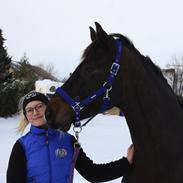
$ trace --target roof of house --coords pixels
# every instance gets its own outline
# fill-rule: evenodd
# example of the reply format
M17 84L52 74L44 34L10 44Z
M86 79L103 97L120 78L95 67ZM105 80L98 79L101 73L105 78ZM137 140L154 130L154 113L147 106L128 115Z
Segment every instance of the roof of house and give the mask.
M45 70L39 66L37 66L29 64L30 69L34 72L38 80L48 79L51 80L58 82L62 81L59 79L55 76L54 76L50 73ZM10 64L12 65L11 69L16 70L17 70L17 68L18 62L15 62L15 61Z
M38 78L40 80L45 79L49 79L55 81L60 82L60 79L57 78L51 74L40 67L38 66L30 65L30 68L35 74Z

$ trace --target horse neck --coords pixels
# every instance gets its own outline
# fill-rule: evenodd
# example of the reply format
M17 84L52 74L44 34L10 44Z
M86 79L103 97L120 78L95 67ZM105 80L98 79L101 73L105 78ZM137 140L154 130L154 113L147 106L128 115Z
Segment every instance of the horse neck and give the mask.
M127 58L122 61L122 65L121 74L123 86L123 100L126 106L124 109L125 114L133 142L144 146L148 142L153 139L157 140L162 138L162 132L164 127L166 126L167 133L173 129L172 122L175 118L180 122L183 118L182 112L178 104L174 94L171 89L168 85L163 78L158 78L156 74L152 68L143 63L139 56L137 59L133 54L131 58ZM181 125L181 130L183 129L183 125Z

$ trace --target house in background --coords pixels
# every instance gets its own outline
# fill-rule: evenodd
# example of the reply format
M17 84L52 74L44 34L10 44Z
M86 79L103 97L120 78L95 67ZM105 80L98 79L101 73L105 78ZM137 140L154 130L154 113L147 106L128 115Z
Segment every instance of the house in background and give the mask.
M48 96L50 96L54 94L56 89L61 86L62 86L63 83L61 82L59 82L47 79L43 79L45 80L37 80L35 83L35 90L44 94Z
M168 83L175 92L176 75L176 73L174 68L170 68L168 69L163 69L161 70L164 76L167 80Z
M63 83L61 80L54 76L50 73L45 70L39 66L35 66L35 65L28 64L29 69L34 73L36 77L35 88L36 91L43 93L47 95L51 95L55 92L56 88L62 85ZM12 73L16 71L18 69L17 64L18 66L18 62L13 62L11 67Z
M57 78L45 70L38 66L30 65L30 69L34 72L38 80L48 79L53 81L60 82L60 79Z
M39 66L32 65L28 63L27 65L28 69L34 73L38 81L39 80L47 79L52 80L58 82L62 81L58 78L54 76L50 73L45 70ZM9 72L13 74L17 71L19 70L19 62L17 61L13 61L11 64L11 66Z
M30 65L30 69L32 69L32 70L35 74L37 78L37 81L35 83L35 90L44 94L48 96L50 96L55 93L55 91L58 87L62 86L63 82L48 72L41 68L42 67Z

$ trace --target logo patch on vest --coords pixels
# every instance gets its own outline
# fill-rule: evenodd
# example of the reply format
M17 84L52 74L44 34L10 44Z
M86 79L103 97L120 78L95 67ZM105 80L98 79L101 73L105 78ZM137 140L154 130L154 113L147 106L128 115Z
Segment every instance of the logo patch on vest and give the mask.
M55 154L57 157L64 158L66 155L67 157L67 150L63 148L59 148L55 150Z

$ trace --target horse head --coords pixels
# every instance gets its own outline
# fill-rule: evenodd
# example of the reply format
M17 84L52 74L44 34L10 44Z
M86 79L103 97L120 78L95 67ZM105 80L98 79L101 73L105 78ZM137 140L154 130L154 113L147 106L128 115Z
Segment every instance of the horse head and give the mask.
M96 23L96 32L91 26L90 29L91 44L85 49L82 57L82 61L67 81L62 85L62 89L70 96L74 99L79 96L81 101L82 100L93 93L96 90L102 86L107 80L109 76L111 66L114 61L116 54L117 49L115 43L115 37L107 34L103 29L100 24ZM57 94L55 94L51 99L47 108L46 112L46 116L48 123L51 127L58 128L64 131L68 130L74 120L74 113L72 109L64 99ZM115 105L121 108L121 104L120 100L122 95L121 94L121 82L119 82L120 72L116 77L112 86L111 95L110 105L107 107L109 108ZM83 119L91 116L91 115L99 113L99 109L102 103L104 95L102 95L99 97L89 105L83 108L80 115L81 119Z

